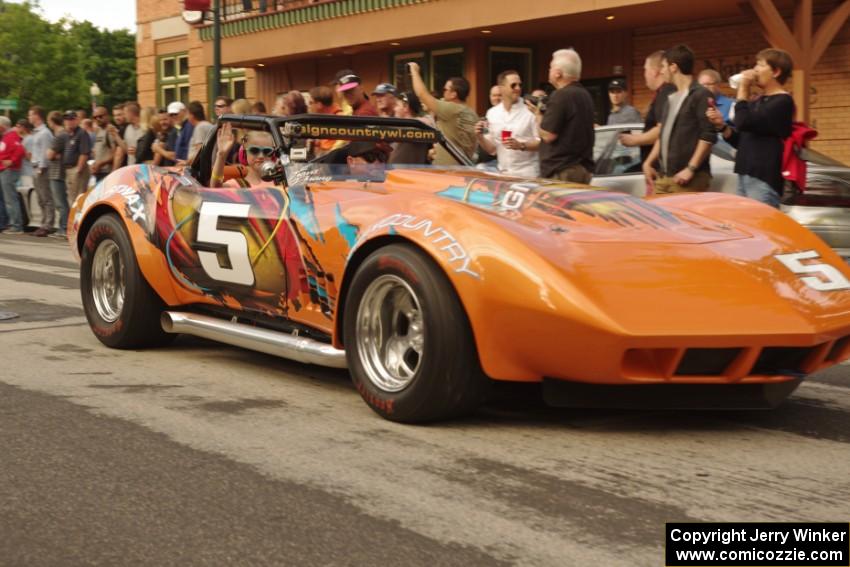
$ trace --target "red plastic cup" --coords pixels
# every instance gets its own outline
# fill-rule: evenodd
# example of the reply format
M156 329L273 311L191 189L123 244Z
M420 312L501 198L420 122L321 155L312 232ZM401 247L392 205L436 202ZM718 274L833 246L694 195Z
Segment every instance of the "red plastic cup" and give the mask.
M512 131L508 130L502 130L501 135L501 140L504 141L512 137Z

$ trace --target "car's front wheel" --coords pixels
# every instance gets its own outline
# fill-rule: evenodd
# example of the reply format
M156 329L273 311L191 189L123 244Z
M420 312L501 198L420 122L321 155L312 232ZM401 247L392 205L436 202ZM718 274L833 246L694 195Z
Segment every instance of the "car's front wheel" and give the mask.
M92 330L101 342L112 348L131 348L160 345L168 342L175 337L163 331L160 322L163 303L150 287L141 273L127 231L117 215L109 214L99 218L89 230L82 248L80 281L82 301L85 313Z
M445 275L431 259L413 246L395 244L377 250L364 261L355 274L347 297L344 318L344 338L349 366L355 386L371 409L389 420L410 423L425 422L454 417L469 413L477 407L485 395L489 382L480 367L469 321L453 287Z

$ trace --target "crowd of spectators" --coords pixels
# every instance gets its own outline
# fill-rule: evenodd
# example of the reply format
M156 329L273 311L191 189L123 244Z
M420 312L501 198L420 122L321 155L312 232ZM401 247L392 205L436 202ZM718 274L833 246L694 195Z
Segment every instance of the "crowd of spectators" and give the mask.
M467 104L471 84L463 77L449 77L438 95L429 90L416 63L408 63L411 90L402 92L390 83L379 83L370 91L352 69L339 70L331 84L317 86L303 93L294 89L276 96L271 114L284 116L304 113L412 118L438 128L449 142L472 161L492 161L499 172L525 177L547 177L569 182L591 183L594 166L594 100L581 83L582 61L575 49L562 49L552 53L548 81L523 98L523 78L516 70L504 70L489 91L490 109L480 118ZM620 134L621 144L640 147L648 194L709 190L712 181L708 157L719 135L738 148L735 171L739 176L738 193L778 208L783 188L782 167L784 143L791 133L795 104L784 86L794 66L788 53L772 48L758 52L755 68L743 72L735 100L722 94L720 74L707 68L694 77L695 54L684 44L650 54L644 63L644 81L654 96L645 114L643 132ZM0 230L8 234L23 234L23 216L16 188L22 178L31 180L43 215L34 236L65 237L69 205L88 187L91 176L97 182L119 167L140 163L167 166L190 163L215 129L200 102L173 102L159 109L128 102L112 107L95 106L89 119L87 110L47 111L38 105L30 107L27 117L14 123L0 115ZM433 149L414 143L398 143L386 148L351 144L346 159L455 166L455 159L440 145ZM215 182L223 164L241 160L255 182L259 165L270 156L268 139L234 139L231 129L220 129L216 152ZM628 101L626 80L618 78L607 83L611 110L606 124L629 124L641 121L641 115ZM213 103L214 120L225 114L266 114L264 102L218 96ZM318 158L346 145L336 140L316 140L308 150Z

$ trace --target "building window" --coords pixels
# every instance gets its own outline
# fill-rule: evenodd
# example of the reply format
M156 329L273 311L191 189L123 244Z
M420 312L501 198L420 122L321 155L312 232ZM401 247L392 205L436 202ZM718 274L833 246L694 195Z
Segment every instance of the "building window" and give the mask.
M449 49L432 50L430 56L431 68L430 86L431 90L442 94L442 89L448 79L452 77L462 77L465 75L464 70L464 54L462 48L447 48Z
M180 101L187 104L189 100L189 59L187 53L180 53L160 56L157 72L158 76L158 106L163 107L174 101Z
M426 62L426 53L423 51L419 52L400 53L392 55L392 83L401 91L412 91L412 85L408 68L406 63L415 62L419 64L421 73L426 74L428 69Z
M246 81L244 68L221 68L221 75L220 87L218 96L227 96L233 99L246 98ZM208 67L208 74L209 96L210 108L216 96L212 91L213 77L214 71L212 67Z
M464 76L465 57L463 47L454 47L424 51L392 54L391 80L400 91L412 90L407 63L412 62L418 63L425 83L428 87L438 98L442 97L442 88L448 78L456 76Z
M518 72L523 83L523 91L527 93L532 91L537 87L538 81L536 75L533 71L532 62L532 49L523 47L514 47L492 46L489 50L489 67L490 85L495 85L498 75L502 72L508 70L514 70Z

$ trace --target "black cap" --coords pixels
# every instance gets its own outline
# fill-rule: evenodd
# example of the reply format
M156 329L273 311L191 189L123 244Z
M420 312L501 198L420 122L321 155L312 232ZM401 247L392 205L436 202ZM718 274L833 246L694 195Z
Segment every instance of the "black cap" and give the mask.
M620 78L611 80L608 84L608 91L617 90L626 90L626 84L624 79L618 79Z
M72 110L66 110L63 114L63 118L66 119L75 119L78 117L76 111Z
M380 153L380 161L386 162L387 158L393 149L390 146L383 142L361 141L356 141L350 143L347 147L347 155L353 157L358 157L363 156L366 154L373 154L377 157Z
M421 102L416 94L412 91L405 91L399 95L400 100L408 104L413 114L419 116L422 112L422 107Z

